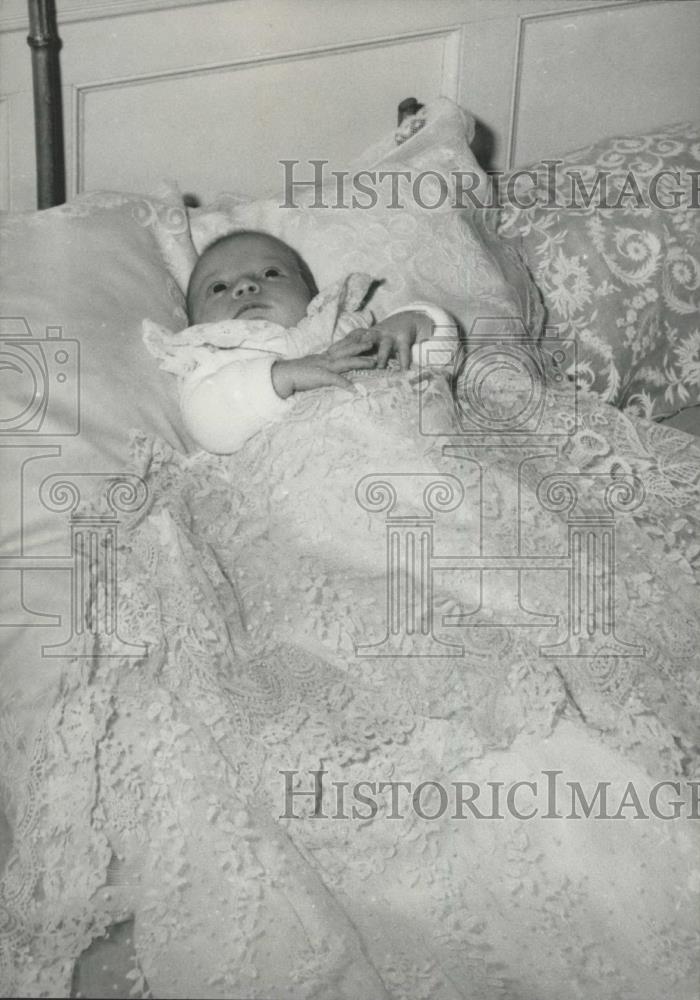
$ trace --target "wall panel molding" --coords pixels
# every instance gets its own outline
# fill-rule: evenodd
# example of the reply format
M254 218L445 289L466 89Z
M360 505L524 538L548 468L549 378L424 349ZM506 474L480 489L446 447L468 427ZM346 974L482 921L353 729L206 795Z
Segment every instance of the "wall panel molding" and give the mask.
M10 164L11 160L10 129L10 103L8 98L1 96L0 101L0 211L9 211L12 203L10 184L11 180Z
M598 15L602 12L638 8L642 2L649 3L658 3L664 0L609 0L609 2L593 6L575 6L545 12L519 15L518 22L514 60L512 95L507 137L506 170L512 169L515 165L520 110L521 84L524 67L525 38L527 30L538 22L551 21L583 15L594 14Z
M184 189L207 199L226 186L259 197L279 182L279 160L291 155L305 162L318 154L341 168L392 129L397 101L411 94L424 101L445 93L471 111L478 120L476 149L484 164L500 169L557 154L610 134L644 131L669 121L700 116L700 64L691 49L700 29L700 0L390 0L109 0L56 0L63 47L61 54L69 193L98 189L152 191L162 176L177 177ZM0 180L6 189L0 201L14 209L34 208L34 148L30 54L26 42L27 0L0 0L0 101Z
M226 0L58 0L58 15L59 25L102 18L144 13L186 6L193 6L208 3L226 2ZM0 33L11 31L28 31L27 0L3 0L3 5L0 9Z
M458 102L462 91L464 62L464 39L465 27L463 25L447 30L443 58L442 81L442 95Z
M335 43L206 64L122 76L114 78L75 84L70 102L71 117L67 138L67 147L70 151L68 172L71 197L83 192L86 178L87 116L90 98L97 94L177 80L199 79L208 76L283 64L390 48L423 41L443 40L443 47L441 64L441 93L456 101L459 97L462 68L463 25L448 25L429 29L362 39L348 43Z

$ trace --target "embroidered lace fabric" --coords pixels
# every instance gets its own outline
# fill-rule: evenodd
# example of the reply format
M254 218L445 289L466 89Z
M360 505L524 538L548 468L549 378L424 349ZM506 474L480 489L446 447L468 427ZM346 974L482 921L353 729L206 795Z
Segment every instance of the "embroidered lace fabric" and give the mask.
M149 352L161 361L161 368L183 378L196 369L199 363L208 361L212 351L241 349L287 357L299 357L327 348L329 344L356 330L373 324L374 318L370 309L362 306L373 284L369 275L353 274L341 281L337 281L317 294L309 305L306 315L296 327L287 329L274 322L261 319L247 320L243 318L195 325L176 333L146 319L143 324L143 340Z
M590 788L606 780L614 803L631 781L637 789L698 776L698 444L684 434L628 417L587 396L579 396L575 428L567 391L547 392L536 441L490 436L487 443L460 432L447 380L441 375L391 372L357 380L355 395L335 389L303 393L287 421L268 427L233 457L181 456L158 439L135 437L134 468L148 485L149 503L124 528L118 566L118 635L135 646L130 657L100 639L70 662L33 741L3 718L3 782L12 798L16 845L3 879L2 970L6 995L68 995L74 960L111 922L135 915L134 995L307 998L512 998L695 996L700 876L692 822L545 820L454 818L455 802L435 821L378 791L376 813L349 794L356 782L467 782L539 781L546 770ZM591 656L563 656L566 631L572 517L608 524L614 509L614 628ZM433 572L434 638L414 624L384 655L358 656L355 649L383 641L396 593L387 590L387 537L413 524L417 539L430 521L435 558L453 559ZM551 568L510 569L495 578L462 560L499 554L561 561ZM493 420L513 412L524 385L505 375L484 390ZM421 799L423 813L439 813L440 793L435 786ZM459 655L430 656L434 639L463 648ZM571 639L570 651L586 652L586 627ZM316 771L324 771L320 796L286 794L314 791ZM347 800L339 808L335 783L346 782ZM598 569L586 579L608 586Z

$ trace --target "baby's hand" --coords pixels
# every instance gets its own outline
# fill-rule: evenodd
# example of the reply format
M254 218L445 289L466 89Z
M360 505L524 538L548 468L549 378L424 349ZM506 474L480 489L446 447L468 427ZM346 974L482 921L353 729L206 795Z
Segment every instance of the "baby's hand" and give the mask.
M414 344L431 338L433 330L433 323L429 316L421 312L411 310L394 314L366 331L371 335L373 345L377 347L376 363L378 368L385 367L389 358L397 357L402 370L409 369L411 361L411 349Z
M368 357L366 352L372 348L374 341L370 330L357 330L331 346L323 353L310 355L297 359L281 360L275 361L271 370L272 383L277 395L284 399L296 392L301 392L325 386L335 386L354 391L353 384L340 373L356 369L367 369L376 367L377 360L374 356Z

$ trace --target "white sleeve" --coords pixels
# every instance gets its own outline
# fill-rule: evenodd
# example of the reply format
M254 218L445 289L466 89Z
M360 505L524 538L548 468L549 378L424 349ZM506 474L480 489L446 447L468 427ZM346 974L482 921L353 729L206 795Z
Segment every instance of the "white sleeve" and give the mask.
M427 301L417 301L392 311L389 315L396 315L403 312L414 311L420 312L427 316L432 322L433 327L431 337L440 342L440 352L434 349L429 352L421 348L421 343L417 342L412 346L411 357L411 367L425 367L428 363L432 366L437 365L441 367L452 363L460 344L460 334L458 325L453 316L441 307Z
M188 431L201 448L212 453L229 454L239 450L247 440L270 423L282 419L293 403L278 396L272 384L271 369L276 358L269 356L252 360L234 360L214 371L196 370L183 378L180 388L180 401L182 416Z

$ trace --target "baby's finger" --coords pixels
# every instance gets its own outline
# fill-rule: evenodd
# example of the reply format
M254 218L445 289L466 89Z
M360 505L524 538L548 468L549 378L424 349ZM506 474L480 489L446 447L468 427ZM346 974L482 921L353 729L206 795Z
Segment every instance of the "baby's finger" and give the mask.
M376 367L376 359L372 357L360 356L351 356L347 357L333 359L330 363L330 370L335 372L348 371L355 369L368 369Z
M336 341L336 345L341 344L350 344L367 339L372 339L371 329L367 328L358 328L345 335L345 336L338 341Z
M392 351L393 343L392 337L382 336L380 340L377 355L377 367L381 368L385 367Z
M334 358L346 356L367 350L373 345L373 339L368 330L357 330L349 334L341 340L333 344L329 347L327 352L329 357Z
M351 381L339 374L331 371L326 371L327 380L327 384L336 386L352 393L356 393L358 391Z

